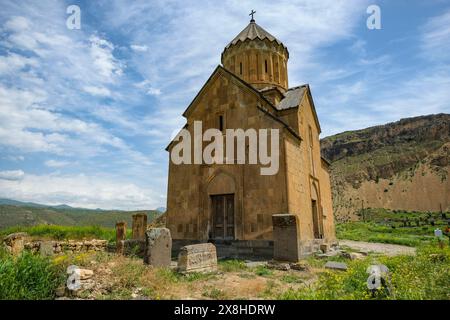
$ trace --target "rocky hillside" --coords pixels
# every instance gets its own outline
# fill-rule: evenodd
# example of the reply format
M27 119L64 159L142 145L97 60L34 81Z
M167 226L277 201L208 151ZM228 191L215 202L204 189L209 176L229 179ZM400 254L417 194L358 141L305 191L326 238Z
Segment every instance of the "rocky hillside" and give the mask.
M339 222L357 218L355 213L362 208L382 208L415 211L450 211L450 179L449 175L450 159L450 114L438 114L404 119L388 124L355 131L348 131L322 139L321 143L323 156L332 162L331 175L333 190L333 202L335 215Z

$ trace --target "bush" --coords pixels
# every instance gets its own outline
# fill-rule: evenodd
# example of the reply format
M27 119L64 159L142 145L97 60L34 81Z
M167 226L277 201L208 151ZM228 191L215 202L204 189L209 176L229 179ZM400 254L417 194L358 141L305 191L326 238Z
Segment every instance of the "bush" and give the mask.
M310 286L296 290L287 290L278 297L281 299L308 299L331 300L390 299L407 299L422 300L426 299L441 300L450 300L450 270L448 266L450 259L450 248L439 249L435 246L420 247L416 256L379 257L377 261L368 259L348 262L349 268L347 272L340 272L326 271L320 274L318 280ZM392 294L388 295L384 291L376 292L374 296L367 288L366 283L368 276L366 272L368 266L377 263L385 264L389 268L391 276L390 290Z
M246 268L245 262L243 260L231 259L228 259L224 260L219 260L218 264L219 264L221 270L225 272L235 272L245 270Z
M64 274L62 269L55 265L47 258L27 252L23 252L20 256L16 257L3 253L0 262L0 299L16 300L20 299L25 300L50 299L54 299L54 293L57 287L64 282Z

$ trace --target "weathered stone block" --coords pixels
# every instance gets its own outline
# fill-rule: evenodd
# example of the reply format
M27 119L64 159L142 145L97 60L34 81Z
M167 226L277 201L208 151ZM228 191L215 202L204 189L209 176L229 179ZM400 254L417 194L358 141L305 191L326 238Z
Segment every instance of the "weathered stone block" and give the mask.
M39 252L41 256L52 256L54 253L54 242L52 241L44 241L40 242Z
M123 248L123 254L126 255L134 255L138 257L144 257L146 246L146 241L144 240L132 239L128 239L126 240L122 240L121 239L120 244Z
M330 261L325 264L325 268L329 269L333 269L337 270L346 271L347 269L347 265L344 263L332 261Z
M144 257L144 262L150 265L157 267L162 267L166 266L169 267L171 262L171 256L172 240L170 230L166 228L152 228L145 233L146 237L146 245Z
M216 247L211 243L204 243L198 244L190 245L182 247L178 256L178 272L212 272L217 270L217 256Z
M117 222L116 225L116 253L121 254L123 254L124 249L123 244L123 240L127 239L126 238L126 222Z
M23 232L17 232L19 233L14 233L7 236L3 239L4 245L5 245L7 250L11 252L14 255L18 255L23 251L26 238L28 237L28 234Z
M295 262L299 260L298 226L297 216L290 214L276 214L272 216L273 228L274 250L274 260L287 261L291 261Z
M146 240L145 239L145 233L147 229L147 215L143 213L139 213L132 216L132 239Z

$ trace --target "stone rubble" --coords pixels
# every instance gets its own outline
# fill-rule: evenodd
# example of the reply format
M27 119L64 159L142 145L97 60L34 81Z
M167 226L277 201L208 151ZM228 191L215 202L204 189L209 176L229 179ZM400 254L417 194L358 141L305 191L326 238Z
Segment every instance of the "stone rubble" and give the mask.
M346 271L348 268L346 264L341 262L332 261L328 261L325 265L324 267L327 269L331 269L343 271Z

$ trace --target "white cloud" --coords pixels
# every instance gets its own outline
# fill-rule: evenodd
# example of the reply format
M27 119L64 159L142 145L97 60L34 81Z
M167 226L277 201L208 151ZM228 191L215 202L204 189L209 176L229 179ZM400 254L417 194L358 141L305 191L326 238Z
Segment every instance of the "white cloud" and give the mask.
M0 74L10 74L14 72L16 72L28 66L37 66L37 63L38 64L36 59L32 58L25 57L14 53L10 53L6 56L0 56Z
M4 156L1 158L6 160L13 161L24 161L25 159L25 157L20 155L19 156L11 155L6 155L8 156Z
M8 170L6 171L0 171L0 180L16 181L21 180L22 180L24 176L24 172L21 170Z
M124 209L128 210L147 209L155 208L161 204L161 194L155 193L152 189L142 188L133 183L128 182L115 179L111 177L97 176L88 176L83 174L73 175L36 175L28 174L24 175L22 171L22 180L0 180L0 197L44 203L54 205L63 203L76 207L112 209Z
M104 87L88 86L86 86L82 89L86 92L92 95L96 96L100 96L104 97L112 95L111 94L110 90Z
M161 89L157 88L154 88L149 80L145 80L135 84L135 87L140 88L138 89L144 90L147 95L151 95L156 96L160 95L162 93Z
M24 18L26 17L19 16L15 16L10 18L5 25L5 28L8 30L15 31L19 31L28 30L30 26L28 19Z
M422 28L422 49L425 56L431 59L441 59L445 60L450 61L450 10L448 10L441 15L431 18Z
M134 44L130 45L130 48L135 51L138 52L146 52L148 50L148 46L144 45L139 45Z
M51 159L44 162L47 167L55 168L59 168L67 166L71 164L71 162L69 161L63 161Z
M147 91L147 94L150 95L158 96L159 95L162 93L160 89L156 88L154 88L150 87Z
M103 78L104 81L107 82L112 81L114 75L118 76L122 75L123 71L122 68L123 66L118 59L115 58L113 54L114 46L112 43L93 34L89 39L91 44L90 49L90 53L93 60L93 64L95 68Z

